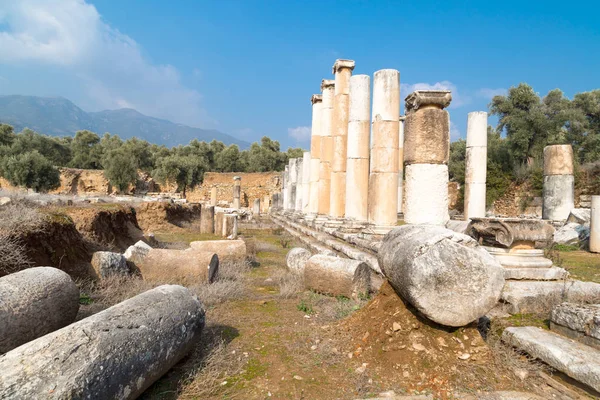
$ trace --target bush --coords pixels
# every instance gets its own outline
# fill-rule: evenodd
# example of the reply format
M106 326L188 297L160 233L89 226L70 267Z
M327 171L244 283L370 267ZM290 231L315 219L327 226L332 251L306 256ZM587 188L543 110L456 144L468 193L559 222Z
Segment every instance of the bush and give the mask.
M135 184L137 180L137 164L134 158L126 151L122 148L118 148L110 151L104 158L102 162L105 168L104 173L105 177L110 181L111 185L117 188L120 193L125 192L131 184Z
M59 172L46 158L36 151L32 151L21 154L6 157L2 162L0 166L0 172L12 185L21 186L32 189L39 192L45 192L49 190L57 188L60 184L60 176Z

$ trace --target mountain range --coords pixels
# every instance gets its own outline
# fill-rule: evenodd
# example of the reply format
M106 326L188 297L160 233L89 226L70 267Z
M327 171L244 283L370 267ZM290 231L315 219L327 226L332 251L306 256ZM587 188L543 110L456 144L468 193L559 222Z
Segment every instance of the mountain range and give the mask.
M67 99L60 97L46 97L11 95L0 95L0 123L12 125L17 133L25 128L29 128L39 133L56 136L72 135L79 130L90 130L101 136L106 132L119 135L123 139L134 137L145 140L151 143L163 144L169 147L188 143L193 139L209 142L214 139L227 145L236 144L242 149L249 149L250 143L238 139L222 132L192 127L144 115L133 109L128 108L95 112L86 112Z

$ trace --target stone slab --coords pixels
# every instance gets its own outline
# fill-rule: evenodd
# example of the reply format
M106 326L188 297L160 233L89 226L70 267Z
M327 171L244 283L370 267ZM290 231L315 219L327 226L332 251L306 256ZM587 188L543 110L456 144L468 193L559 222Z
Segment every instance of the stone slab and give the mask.
M600 392L600 350L595 349L559 335L536 327L509 327L503 332L502 339L507 343L519 349L544 362L574 379Z
M501 296L501 300L504 304L506 311L511 314L524 313L548 313L557 305L566 301L580 303L600 303L600 284L592 282L572 281L507 281Z
M558 267L544 268L516 268L504 267L504 276L506 280L535 280L546 281L561 280L565 278L568 274L566 270Z
M595 338L596 339L600 340L600 304L584 304L562 303L552 310L551 317L551 321L555 323L569 328Z

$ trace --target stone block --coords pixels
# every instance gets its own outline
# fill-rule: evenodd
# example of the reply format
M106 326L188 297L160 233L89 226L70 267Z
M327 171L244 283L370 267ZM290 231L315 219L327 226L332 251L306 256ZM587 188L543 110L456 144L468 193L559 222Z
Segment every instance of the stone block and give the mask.
M584 303L600 303L600 284L592 282L572 281L561 282L543 281L507 281L501 296L501 299L504 304L506 311L512 314L529 313L549 313L557 305L563 302Z
M108 277L112 275L121 276L129 275L131 271L127 263L127 260L125 256L119 253L102 251L98 252L95 252L92 257L91 264L93 268L99 277L104 278Z
M174 250L166 249L151 249L143 260L136 262L142 276L145 280L168 281L175 281L180 280L188 284L199 283L212 283L217 276L219 265L219 258L215 252Z
M334 296L344 296L350 298L355 298L366 295L370 292L370 281L371 271L368 264L361 261L317 254L309 258L305 265L304 272L304 279L306 287L317 292Z
M550 320L553 322L596 339L600 341L600 304L585 304L563 303L552 309Z
M449 115L447 111L436 108L427 108L413 112L408 113L405 120L404 159L405 165L418 163L437 164L447 164L449 157L450 140L449 129Z
M545 147L543 151L544 163L544 176L557 175L573 175L573 150L571 145L551 145Z

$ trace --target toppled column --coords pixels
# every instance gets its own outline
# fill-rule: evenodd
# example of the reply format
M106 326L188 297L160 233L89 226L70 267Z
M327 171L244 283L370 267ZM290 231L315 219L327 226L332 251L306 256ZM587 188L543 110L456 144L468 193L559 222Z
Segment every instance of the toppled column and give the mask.
M400 90L399 71L391 69L384 69L374 73L373 90L372 137L371 150L371 168L369 182L368 214L369 222L374 225L372 229L374 233L385 233L397 225L398 183L398 173Z
M418 90L406 97L405 147L404 152L406 196L404 219L407 224L420 224L445 225L449 219L448 206L448 165L450 143L449 126L449 113L443 109L450 105L452 97L450 91Z
M404 128L405 116L400 116L399 121L399 136L398 169L398 202L397 213L399 214L403 212L404 188Z
M312 256L311 252L305 248L297 247L298 248L293 248L287 253L286 258L286 264L289 270L296 273L301 274L304 272L304 269L307 262Z
M205 313L199 300L185 287L173 285L163 285L134 297L80 321L28 343L0 357L0 370L2 374L0 381L0 392L7 398L20 399L65 398L78 398L135 399L191 351L200 336L205 323ZM34 322L39 323L53 315L48 313Z
M300 211L304 214L307 214L309 209L310 185L311 152L303 152L303 161L302 165L303 169L302 174L302 202Z
M296 169L296 192L294 209L296 213L302 213L302 205L303 199L302 201L303 187L303 170L304 172L303 163L303 158L297 158L295 167Z
M438 226L428 225L404 225L387 234L378 253L379 263L385 276L397 292L429 319L442 325L458 327L466 325L482 316L496 305L500 297L504 284L504 271L500 264L470 237Z
M321 85L322 95L322 105L320 130L321 132L321 148L319 178L319 194L318 213L321 217L325 217L329 215L330 211L331 177L331 166L333 155L332 120L333 108L333 101L335 81L331 80L323 80Z
M466 147L465 170L464 214L465 221L475 217L485 217L486 211L486 185L487 163L487 112L480 111L468 113Z
M136 264L144 280L167 281L182 280L188 283L212 283L217 276L219 265L219 258L215 252L208 251L204 252L199 251L187 252L182 250L160 249L151 249L143 259L139 260Z
M201 211L200 222L200 234L215 234L215 206L203 206Z
M333 218L340 218L344 217L346 196L346 172L348 135L350 79L356 63L352 60L348 60L338 59L333 66L333 72L335 76L335 83L333 104L332 125L333 150L330 201L330 216Z
M319 177L321 150L321 132L322 110L322 95L318 94L314 94L311 98L312 108L311 144L310 187L310 192L308 206L308 212L310 219L314 219L319 211Z
M241 178L240 176L236 176L232 179L234 179L233 194L233 208L236 209L240 209L241 186Z
M574 208L574 187L573 164L573 151L571 145L553 145L544 147L544 171L542 219L562 221L567 219L571 210Z
M590 251L596 253L600 253L600 196L596 195L591 197L591 209L590 230L589 247Z
M216 253L220 261L238 261L246 259L246 243L242 240L210 240L206 241L194 241L190 243L190 247L193 251L210 252Z
M368 295L370 291L370 282L371 270L367 263L361 261L317 254L309 258L304 267L304 279L306 287L317 292L334 296L344 296L350 298L355 298Z
M259 216L261 212L261 202L259 198L258 198L254 200L253 205L253 213L255 216Z
M346 188L346 198L345 215L347 219L362 222L366 222L368 218L369 165L370 121L370 77L366 75L355 75L350 78L350 90L347 157Z
M11 274L0 278L0 354L7 352L19 346L70 324L75 321L79 308L79 290L67 273L58 269L49 267L35 267ZM1 369L3 374L8 370Z
M217 188L213 186L211 189L211 196L210 203L212 206L216 206L217 204Z

